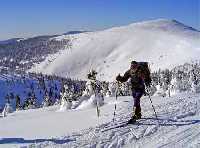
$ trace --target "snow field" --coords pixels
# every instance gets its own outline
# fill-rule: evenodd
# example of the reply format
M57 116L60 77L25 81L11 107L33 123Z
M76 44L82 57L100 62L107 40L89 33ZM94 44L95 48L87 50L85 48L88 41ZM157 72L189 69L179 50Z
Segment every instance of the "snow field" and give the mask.
M114 147L147 147L145 148L154 147L192 147L196 148L200 146L200 98L200 94L192 94L182 93L169 98L170 97L157 97L159 96L152 97L152 100L158 115L158 120L156 119L148 97L143 97L141 101L143 118L133 125L122 126L123 122L129 119L132 111L132 97L119 97L117 104L117 113L114 124L112 121L114 108L115 98L106 98L105 105L100 108L102 114L98 120L95 108L87 108L79 110L73 110L62 112L55 112L59 107L50 107L41 109L15 112L11 114L6 118L1 118L0 122L3 127L0 127L1 135L0 134L2 144L4 142L3 146L22 146L49 147ZM23 138L25 140L14 140L9 142L9 138ZM32 142L28 142L31 138ZM7 140L3 138L8 138Z

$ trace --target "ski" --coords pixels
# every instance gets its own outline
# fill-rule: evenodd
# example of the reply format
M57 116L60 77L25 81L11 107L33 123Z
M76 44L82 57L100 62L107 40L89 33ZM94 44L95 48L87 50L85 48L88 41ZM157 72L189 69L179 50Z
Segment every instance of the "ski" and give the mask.
M120 122L119 124L115 124L112 126L108 127L104 127L102 131L100 132L104 132L114 129L125 127L129 125L135 125L136 124L138 120L133 121L135 122L123 121L125 122Z

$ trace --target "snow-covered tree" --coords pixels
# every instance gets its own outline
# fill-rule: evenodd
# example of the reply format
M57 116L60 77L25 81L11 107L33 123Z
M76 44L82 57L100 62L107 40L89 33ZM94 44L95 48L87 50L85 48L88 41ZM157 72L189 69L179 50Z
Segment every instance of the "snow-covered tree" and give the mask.
M103 97L101 82L96 79L97 72L93 70L89 72L87 76L88 77L88 81L86 83L85 89L82 96L79 98L79 102L76 104L78 104L77 106L81 104L83 102L87 102L86 104L88 103L94 106L97 106L97 108L103 105L104 103L104 95Z
M15 99L16 97L16 110L20 110L21 106L20 104L20 100L21 100L19 95L16 95Z
M70 88L66 83L64 86L64 91L65 92L61 93L61 102L60 111L62 111L66 110L71 109L72 106L73 92L74 89L72 88L71 90Z
M25 101L24 102L23 106L21 107L24 109L32 109L37 108L36 100L37 100L36 96L34 92L29 92L27 97Z
M5 104L2 114L4 118L5 117L8 116L6 115L13 112L13 110L12 106L8 103Z

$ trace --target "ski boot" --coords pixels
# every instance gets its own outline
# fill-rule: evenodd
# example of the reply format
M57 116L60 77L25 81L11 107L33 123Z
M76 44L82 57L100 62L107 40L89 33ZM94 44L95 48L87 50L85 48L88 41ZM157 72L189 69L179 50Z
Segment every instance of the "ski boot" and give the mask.
M130 120L129 119L128 124L131 124L136 122L136 120L141 119L141 115L142 117L141 112L141 108L140 107L136 107L135 109L134 107L134 114Z

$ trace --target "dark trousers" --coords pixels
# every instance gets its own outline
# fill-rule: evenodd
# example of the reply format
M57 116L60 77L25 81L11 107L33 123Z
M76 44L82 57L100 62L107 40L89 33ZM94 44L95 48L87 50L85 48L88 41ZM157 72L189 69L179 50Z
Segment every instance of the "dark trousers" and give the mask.
M142 90L132 90L132 94L134 101L134 107L138 108L142 108L140 106L140 99L144 93L144 91Z

